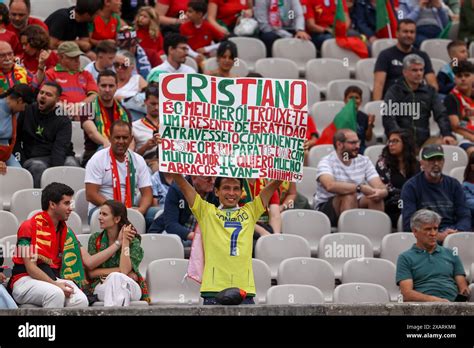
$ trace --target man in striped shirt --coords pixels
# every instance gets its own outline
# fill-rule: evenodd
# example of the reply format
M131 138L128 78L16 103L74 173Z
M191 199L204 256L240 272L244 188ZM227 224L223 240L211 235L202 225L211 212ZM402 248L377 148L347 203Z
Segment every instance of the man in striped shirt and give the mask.
M384 211L384 199L388 194L387 190L381 180L374 166L368 157L359 154L360 141L356 133L349 129L339 129L335 134L333 140L335 151L321 159L317 169L317 188L315 196L315 209L325 213L331 221L332 226L337 226L337 221L339 216L343 211L356 208L365 208Z

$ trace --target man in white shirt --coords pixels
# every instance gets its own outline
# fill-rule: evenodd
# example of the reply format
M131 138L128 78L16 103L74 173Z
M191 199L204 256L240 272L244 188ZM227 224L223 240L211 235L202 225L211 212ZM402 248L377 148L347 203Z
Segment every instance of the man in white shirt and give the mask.
M368 157L359 154L360 141L356 133L349 129L340 129L335 134L333 140L335 151L323 158L318 165L316 178L317 182L317 188L315 196L315 209L325 213L331 221L332 226L337 226L337 221L341 213L346 210L358 208L365 208L384 211L384 199L388 194L387 190L381 180L374 166Z
M99 73L106 70L113 70L113 63L116 55L117 49L116 44L112 41L108 40L100 41L96 48L97 57L96 61L90 63L83 69L90 72L93 76L95 80L97 80Z
M86 198L89 203L89 220L96 209L109 199L112 199L123 202L127 207L136 209L145 215L152 202L152 195L151 180L149 171L145 161L141 156L128 149L132 140L132 128L130 124L122 120L118 120L113 123L110 128L110 147L96 152L89 161L86 167L85 185L86 187ZM139 189L141 196L139 200L136 197Z
M165 37L164 44L164 49L167 54L167 58L164 63L152 69L149 76L158 70L163 71L170 73L197 73L192 67L185 65L186 58L188 54L189 48L187 44L187 38L179 34L175 33L170 33Z

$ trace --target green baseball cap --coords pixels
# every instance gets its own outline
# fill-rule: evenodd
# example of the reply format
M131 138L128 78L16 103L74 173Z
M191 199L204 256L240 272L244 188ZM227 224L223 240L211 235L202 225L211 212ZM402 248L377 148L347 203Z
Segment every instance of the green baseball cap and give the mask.
M422 149L421 158L424 160L428 160L435 157L444 157L444 151L441 145L437 144L431 144L426 146Z
M71 41L67 41L69 42L64 42L60 44L57 50L58 54L63 54L67 56L68 57L76 57L84 54L76 43Z

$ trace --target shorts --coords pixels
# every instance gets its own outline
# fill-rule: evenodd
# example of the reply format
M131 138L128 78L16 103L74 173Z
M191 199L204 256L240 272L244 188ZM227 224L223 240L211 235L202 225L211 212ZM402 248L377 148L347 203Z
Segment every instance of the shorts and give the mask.
M338 217L338 216L333 206L333 200L336 196L333 196L326 202L319 204L316 210L321 212L328 216L329 219L332 227L337 227Z

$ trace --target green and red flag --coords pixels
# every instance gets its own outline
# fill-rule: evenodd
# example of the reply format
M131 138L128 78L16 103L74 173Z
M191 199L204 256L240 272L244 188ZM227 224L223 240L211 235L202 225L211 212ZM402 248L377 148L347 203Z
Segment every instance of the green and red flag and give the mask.
M337 45L344 49L351 50L361 58L368 58L369 54L368 49L364 41L358 37L347 37L347 29L345 13L344 9L345 7L345 0L337 0L336 11L334 22L334 34L336 41Z
M357 132L357 111L355 101L352 97L347 104L343 108L340 112L336 114L332 123L327 126L322 133L320 138L317 140L316 145L329 144L333 144L333 137L337 130L342 129L350 129Z
M390 0L376 0L376 34L377 38L394 38L397 28L397 20Z

